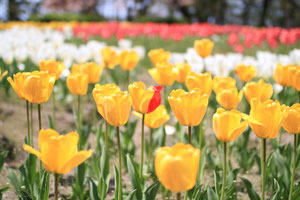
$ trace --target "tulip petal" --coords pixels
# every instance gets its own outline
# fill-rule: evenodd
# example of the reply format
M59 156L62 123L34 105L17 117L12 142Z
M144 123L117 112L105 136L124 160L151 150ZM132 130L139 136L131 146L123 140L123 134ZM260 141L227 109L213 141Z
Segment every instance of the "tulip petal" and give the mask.
M87 150L89 151L84 150L77 153L69 160L62 166L58 173L63 174L68 173L70 170L84 162L87 159L92 156L92 150Z
M249 125L253 131L257 136L261 138L265 138L266 131L266 127L265 129L264 125L254 118L244 114L242 114L244 120L248 122Z
M40 160L41 156L41 153L35 149L28 145L24 144L23 147L24 150L29 153L32 154L36 155Z
M55 130L51 129L43 130L44 129L40 130L38 138L38 142L40 150L41 150L44 143L48 141L50 137L55 136L59 136L59 135Z
M148 108L148 113L149 113L155 110L161 103L161 91L163 87L161 86L154 86L153 89L154 90L154 94L149 103Z
M232 134L231 132L230 140L227 142L230 142L234 140L238 137L246 130L248 125L246 121L245 121L241 123L233 130Z

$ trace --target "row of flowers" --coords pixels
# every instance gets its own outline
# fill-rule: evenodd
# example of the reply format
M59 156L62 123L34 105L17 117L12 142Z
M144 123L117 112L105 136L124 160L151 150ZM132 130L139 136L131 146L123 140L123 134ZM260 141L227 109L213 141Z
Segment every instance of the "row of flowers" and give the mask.
M128 86L129 93L122 91L116 84L108 84L102 85L98 84L103 68L113 68L120 63L123 70L130 71L138 64L138 54L133 51L124 51L119 55L112 47L106 47L101 50L102 64L88 63L73 65L71 72L67 77L66 84L70 92L78 97L78 130L79 136L82 130L81 108L80 97L87 94L88 84L96 84L93 89L93 96L98 111L108 124L116 128L119 154L119 172L122 170L122 158L119 127L127 123L132 108L142 119L141 142L141 155L139 171L140 179L144 179L144 124L153 129L163 125L169 118L166 108L161 105L161 90L174 84L175 80L186 85L189 92L180 89L174 90L166 97L173 112L180 124L188 127L188 145L179 143L171 147L162 147L157 150L155 160L155 169L157 177L166 188L174 192L178 192L190 190L195 186L201 154L201 142L198 150L192 146L192 127L200 125L203 120L212 90L216 95L216 100L221 106L213 116L213 128L217 138L223 143L224 152L223 159L223 180L221 198L223 200L226 185L227 149L227 143L233 141L245 131L248 125L258 137L262 139L262 199L265 198L266 164L266 139L271 139L277 137L281 125L289 132L295 134L294 163L289 196L291 200L293 190L296 158L297 135L300 131L300 104L294 104L291 108L281 104L277 101L270 100L273 92L272 85L266 83L262 80L247 83L239 93L235 78L213 76L207 71L209 67L204 65L202 73L191 72L191 67L185 63L179 64L175 67L168 61L172 54L162 49L151 50L148 55L154 67L148 70L155 82L162 86L151 86L146 89L144 82L134 82ZM33 148L33 135L29 127L29 115L27 114L28 128L27 143L23 148L28 152L34 154L41 159L46 170L54 173L57 180L57 174L65 174L91 156L92 152L84 150L77 152L77 144L80 139L76 133L72 133L62 136L53 130L42 130L40 118L39 119L39 143L40 153ZM40 105L49 99L55 82L60 76L63 70L63 63L52 60L40 62L39 67L41 71L18 73L8 80L19 97L26 100L28 113L28 103L38 104L38 112L40 117ZM300 92L300 66L277 64L274 73L274 80L284 87L292 86L296 91ZM257 69L250 65L237 65L234 70L241 82L251 81L256 74ZM194 42L195 53L205 60L210 55L214 45L212 41L205 39ZM243 91L251 107L249 115L235 110L242 98ZM122 199L122 176L118 176L118 199ZM56 192L54 196L58 197L57 184L55 180ZM105 143L107 148L107 136L105 136ZM53 106L55 112L55 100ZM55 113L53 117L55 123Z

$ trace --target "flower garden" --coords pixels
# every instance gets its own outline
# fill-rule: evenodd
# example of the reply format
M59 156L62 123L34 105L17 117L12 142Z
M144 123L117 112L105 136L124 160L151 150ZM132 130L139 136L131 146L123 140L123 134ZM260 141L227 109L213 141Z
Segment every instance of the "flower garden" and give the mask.
M127 200L183 199L198 200L255 200L300 199L300 149L298 139L300 129L300 29L266 28L257 28L237 25L187 24L123 23L114 22L104 23L54 22L47 23L25 22L9 22L0 24L0 64L1 124L0 147L0 199L83 199L100 200L104 199Z

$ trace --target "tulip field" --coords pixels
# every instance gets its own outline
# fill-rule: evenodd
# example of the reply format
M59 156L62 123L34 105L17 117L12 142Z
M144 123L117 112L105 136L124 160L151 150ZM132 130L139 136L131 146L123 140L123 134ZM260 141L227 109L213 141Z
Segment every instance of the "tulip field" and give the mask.
M34 22L9 22L0 24L0 131L0 199L46 200L51 199L102 200L106 199L123 200L181 200L300 200L300 146L298 136L300 130L300 28L286 29L277 27L263 28L235 25L215 25L206 23L184 24L126 23L113 22L101 23L59 22L40 23Z

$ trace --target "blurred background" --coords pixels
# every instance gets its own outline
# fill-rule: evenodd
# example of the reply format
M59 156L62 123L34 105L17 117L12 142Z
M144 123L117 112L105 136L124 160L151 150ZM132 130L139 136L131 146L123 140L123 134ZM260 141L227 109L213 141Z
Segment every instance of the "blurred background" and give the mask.
M47 22L52 21L122 21L145 22L180 23L207 22L215 24L235 24L257 26L265 26L296 27L300 26L300 0L204 0L0 0L0 21L24 20L41 21Z

